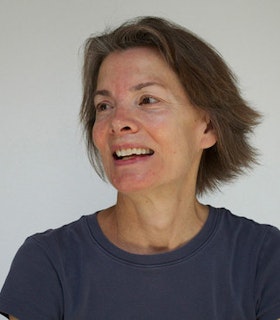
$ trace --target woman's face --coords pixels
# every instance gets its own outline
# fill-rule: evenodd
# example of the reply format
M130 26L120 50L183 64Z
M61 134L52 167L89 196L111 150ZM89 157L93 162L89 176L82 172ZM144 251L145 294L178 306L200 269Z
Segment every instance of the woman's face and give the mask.
M150 48L140 47L112 53L103 61L98 76L97 89L93 96L96 109L96 120L92 131L93 140L100 153L104 169L108 179L116 189L123 193L147 190L168 186L195 188L197 171L203 149L210 147L215 143L215 134L207 128L208 118L204 112L192 106L177 76L163 59L158 52Z

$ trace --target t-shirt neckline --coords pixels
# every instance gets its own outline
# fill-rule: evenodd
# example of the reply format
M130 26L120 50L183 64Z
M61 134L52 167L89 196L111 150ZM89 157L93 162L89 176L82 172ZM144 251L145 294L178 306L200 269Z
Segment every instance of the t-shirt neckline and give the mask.
M136 254L128 252L114 245L104 234L98 223L97 217L97 213L86 217L88 226L93 240L102 251L113 258L125 263L137 265L154 266L168 264L176 264L193 256L203 248L205 247L214 234L217 227L218 218L217 209L208 205L209 209L209 215L203 227L194 238L184 245L174 250L168 252L155 254Z

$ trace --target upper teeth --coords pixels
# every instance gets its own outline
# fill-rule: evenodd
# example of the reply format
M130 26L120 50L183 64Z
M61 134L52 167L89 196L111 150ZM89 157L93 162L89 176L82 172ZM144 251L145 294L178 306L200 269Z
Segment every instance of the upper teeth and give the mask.
M116 150L116 154L118 157L122 157L134 155L149 154L151 154L152 151L150 149L138 148L130 148L126 149Z

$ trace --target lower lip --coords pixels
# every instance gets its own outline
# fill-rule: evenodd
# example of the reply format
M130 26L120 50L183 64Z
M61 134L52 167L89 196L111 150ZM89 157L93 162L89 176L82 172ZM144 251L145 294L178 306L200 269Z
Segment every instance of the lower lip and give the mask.
M114 163L118 166L122 166L134 164L145 161L151 158L153 156L151 155L147 155L143 156L133 156L126 159L118 159L120 160L114 159Z

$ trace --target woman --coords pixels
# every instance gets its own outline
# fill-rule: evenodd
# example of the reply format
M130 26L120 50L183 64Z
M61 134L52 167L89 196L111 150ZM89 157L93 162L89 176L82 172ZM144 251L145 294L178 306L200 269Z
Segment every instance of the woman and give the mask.
M259 121L259 114L248 106L239 93L232 74L221 58L209 45L181 27L162 19L147 17L131 21L110 32L89 39L85 46L84 93L81 111L81 118L85 128L90 158L100 177L107 178L118 191L116 205L92 215L85 216L69 225L29 237L16 255L0 297L0 308L4 315L22 319L235 319L274 320L280 317L280 232L275 228L235 216L226 209L218 209L199 203L196 196L234 178L255 161L255 152L248 142L248 134Z

